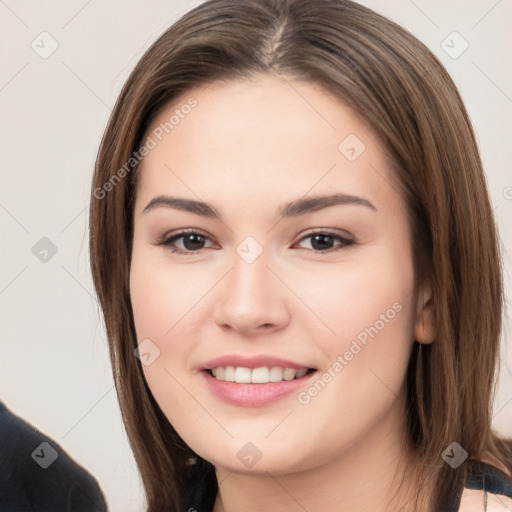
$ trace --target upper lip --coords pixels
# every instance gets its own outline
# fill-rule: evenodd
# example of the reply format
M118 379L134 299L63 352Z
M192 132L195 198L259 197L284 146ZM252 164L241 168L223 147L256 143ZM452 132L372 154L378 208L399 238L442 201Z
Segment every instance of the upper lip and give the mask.
M290 368L298 370L305 368L311 368L310 366L298 363L281 358L267 355L261 355L249 357L238 355L226 355L205 362L200 369L205 370L210 370L214 368L231 366L238 367L244 367L252 369L262 367L277 367Z

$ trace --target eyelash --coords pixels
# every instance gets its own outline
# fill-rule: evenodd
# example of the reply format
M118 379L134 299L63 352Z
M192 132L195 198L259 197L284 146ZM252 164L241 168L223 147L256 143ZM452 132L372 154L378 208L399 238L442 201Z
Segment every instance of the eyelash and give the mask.
M198 235L206 239L210 239L210 237L200 231L193 229L183 230L170 236L158 240L155 245L159 246L163 246L173 253L181 255L191 255L198 254L206 248L195 250L184 250L174 247L173 248L173 243L183 237L190 234ZM332 231L326 230L316 230L308 233L299 240L299 243L308 238L314 237L316 235L324 235L332 238L342 243L325 251L310 249L300 248L308 251L312 251L317 254L328 254L342 250L357 243L353 240L342 236Z

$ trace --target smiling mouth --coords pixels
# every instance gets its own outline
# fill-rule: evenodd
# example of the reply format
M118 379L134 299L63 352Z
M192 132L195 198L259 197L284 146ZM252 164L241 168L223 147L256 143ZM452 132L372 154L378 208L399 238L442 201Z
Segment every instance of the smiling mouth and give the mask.
M233 382L241 384L261 384L278 383L284 381L290 381L300 379L311 373L316 371L316 369L310 368L305 368L297 369L278 366L264 366L253 369L246 367L225 366L227 367L218 367L206 370L208 374L218 380L228 382Z

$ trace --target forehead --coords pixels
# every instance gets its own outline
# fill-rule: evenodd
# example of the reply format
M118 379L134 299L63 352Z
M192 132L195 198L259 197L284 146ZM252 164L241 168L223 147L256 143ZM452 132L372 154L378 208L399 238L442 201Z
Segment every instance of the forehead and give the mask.
M269 201L274 197L281 202L287 196L305 195L310 189L314 193L331 192L334 186L348 193L392 192L398 188L388 186L393 179L384 150L371 130L355 111L317 84L267 75L259 75L249 79L214 83L187 91L160 111L145 134L154 146L144 158L140 168L138 196L178 191L199 196L226 193L222 200L240 198Z

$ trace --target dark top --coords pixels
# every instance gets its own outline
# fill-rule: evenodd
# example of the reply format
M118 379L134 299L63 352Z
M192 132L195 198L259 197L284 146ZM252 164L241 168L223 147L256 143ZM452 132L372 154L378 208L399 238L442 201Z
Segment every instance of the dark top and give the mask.
M468 460L469 464L469 472L465 487L469 489L484 490L484 502L487 503L487 494L501 495L512 498L512 479L506 474L495 467L483 462L475 460ZM454 491L453 501L447 503L446 512L458 512L459 510L463 488Z
M484 490L486 494L492 494L501 495L512 498L512 478L495 467L480 461L468 459L468 477L465 484L454 490L452 494L444 504L441 512L459 512L461 498L464 488L480 490ZM218 488L216 482L213 466L199 457L197 469L189 468L187 479L187 495L182 512L212 512ZM484 512L484 508L482 504L482 512Z
M71 459L57 443L9 411L0 400L0 512L105 512L107 509L103 495L94 478L84 469Z

